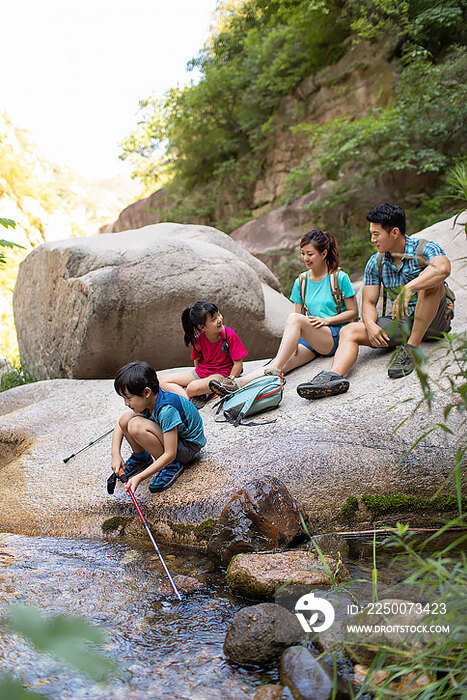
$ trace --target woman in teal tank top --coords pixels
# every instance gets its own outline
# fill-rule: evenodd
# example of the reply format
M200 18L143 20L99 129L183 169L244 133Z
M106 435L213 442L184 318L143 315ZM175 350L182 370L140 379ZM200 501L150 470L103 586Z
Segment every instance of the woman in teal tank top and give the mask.
M333 235L315 228L304 235L300 241L301 255L307 270L295 280L290 298L295 306L294 312L289 315L279 349L276 355L266 367L235 380L235 387L221 380L210 383L210 389L222 395L242 386L247 382L263 374L286 373L309 362L318 356L332 356L337 348L341 326L359 317L354 288L347 273L339 269L339 256L336 239ZM340 297L341 302L335 301Z

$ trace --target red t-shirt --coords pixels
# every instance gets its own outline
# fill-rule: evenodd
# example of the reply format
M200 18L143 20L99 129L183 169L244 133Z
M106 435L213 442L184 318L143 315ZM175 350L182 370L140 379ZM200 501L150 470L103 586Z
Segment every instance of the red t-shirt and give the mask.
M220 374L227 377L230 373L234 362L243 358L249 354L237 334L230 327L223 326L220 339L213 343L206 339L204 330L194 339L191 357L193 360L200 359L195 369L196 372L201 379L212 374ZM229 358L228 354L223 351L222 344L225 338L227 341L232 361Z

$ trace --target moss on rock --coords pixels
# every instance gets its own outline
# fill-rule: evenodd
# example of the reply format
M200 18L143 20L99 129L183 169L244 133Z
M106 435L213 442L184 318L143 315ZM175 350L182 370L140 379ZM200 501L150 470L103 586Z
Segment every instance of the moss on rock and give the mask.
M426 511L449 511L457 509L457 498L453 495L441 495L428 499L418 496L405 495L399 493L383 496L365 494L361 498L362 503L371 511L376 514L382 514L391 512L406 511L413 511L417 512ZM464 507L467 503L467 499L463 497L462 502Z

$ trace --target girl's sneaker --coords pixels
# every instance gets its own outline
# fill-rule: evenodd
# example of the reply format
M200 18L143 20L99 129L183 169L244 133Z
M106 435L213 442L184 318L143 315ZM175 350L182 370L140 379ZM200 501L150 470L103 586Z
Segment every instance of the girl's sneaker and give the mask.
M234 392L241 388L241 384L237 379L233 379L228 377L222 377L218 379L211 379L209 382L209 387L211 391L219 396L224 396Z
M149 485L149 489L151 493L160 492L167 489L172 485L185 469L185 466L178 462L172 462L166 467L159 471Z

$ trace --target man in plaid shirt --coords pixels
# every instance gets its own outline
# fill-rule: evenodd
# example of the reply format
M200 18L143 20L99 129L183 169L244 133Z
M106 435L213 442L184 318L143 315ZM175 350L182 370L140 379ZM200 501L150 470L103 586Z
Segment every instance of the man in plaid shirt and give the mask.
M362 301L362 322L350 323L341 330L339 345L330 372L322 372L310 381L299 385L297 389L300 396L311 400L348 391L349 381L343 377L355 363L360 345L378 348L400 348L387 370L390 378L399 378L410 374L414 368L414 353L422 340L441 338L441 333L449 331L453 312L447 307L444 281L450 275L450 262L442 248L434 242L427 242L422 251L425 267L420 267L417 257L418 240L407 238L405 212L398 206L386 203L376 207L367 216L371 238L377 252L369 259L365 268ZM379 317L376 307L380 294L381 283L392 302L390 314Z

